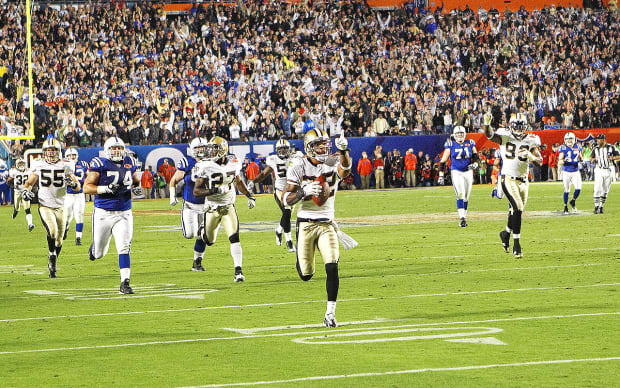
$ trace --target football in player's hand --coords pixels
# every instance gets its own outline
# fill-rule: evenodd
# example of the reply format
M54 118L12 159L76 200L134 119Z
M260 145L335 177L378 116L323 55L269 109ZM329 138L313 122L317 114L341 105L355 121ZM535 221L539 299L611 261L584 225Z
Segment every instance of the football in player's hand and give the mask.
M322 175L315 180L316 181L321 185L321 190L320 194L312 197L312 198L314 202L317 206L323 206L329 197L330 193L330 189L329 185L325 180L325 179Z

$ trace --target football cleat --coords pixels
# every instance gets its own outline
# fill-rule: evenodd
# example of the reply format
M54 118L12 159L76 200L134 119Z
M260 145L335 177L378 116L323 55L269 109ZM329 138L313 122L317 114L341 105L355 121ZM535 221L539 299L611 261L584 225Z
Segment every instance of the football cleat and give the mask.
M29 225L28 226L28 231L31 232L35 227L35 225L33 224Z
M281 246L282 244L282 233L279 233L276 229L276 245Z
M595 207L594 212L594 214L599 214L599 207L597 207L599 206Z
M465 218L461 218L459 223L459 227L467 227L468 225Z
M491 193L491 198L497 197L497 188L494 188Z
M241 267L236 267L235 269L234 282L242 282L245 280L245 276L243 275Z
M56 278L56 270L57 256L55 255L50 255L49 258L48 262L49 278Z
M338 323L337 322L334 314L333 313L329 313L325 315L325 316L323 324L324 324L326 328L334 328L338 327Z
M510 244L509 243L510 239L510 235L507 231L503 230L505 231L501 231L499 235L502 243L502 245L506 253L510 252L509 251Z
M67 226L64 232L63 239L63 241L67 239L69 229Z
M81 238L79 237L77 237L75 241L75 245L77 246L81 246L82 245Z
M286 241L286 245L289 252L295 252L296 250L295 248L292 240L288 241Z
M120 294L134 294L134 292L129 283L129 279L127 278L121 282L119 293Z
M202 266L201 261L202 263L202 258L198 257L200 258L196 258L193 262L192 271L205 271L205 268Z
M568 207L566 206L564 206L563 215L568 215L569 213Z
M12 214L12 218L15 219L18 213L19 212L15 209L14 209Z
M576 201L577 200L573 199L569 202L570 204L573 212L577 212L576 203Z
M515 241L514 239L513 250L513 254L515 258L520 258L523 256L522 253L520 243L518 239L516 239Z
M600 206L599 209L599 214L603 214L604 213L603 208L603 206Z
M93 253L92 250L93 252L93 246L91 243L91 246L90 246L88 254L89 254L89 260L94 261L96 260L96 258Z

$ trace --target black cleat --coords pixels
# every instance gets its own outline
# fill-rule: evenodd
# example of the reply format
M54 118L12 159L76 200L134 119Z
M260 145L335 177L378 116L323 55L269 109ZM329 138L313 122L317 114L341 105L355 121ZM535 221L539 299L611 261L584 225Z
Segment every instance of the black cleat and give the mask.
M205 271L205 268L202 266L201 261L202 263L202 258L199 257L193 261L192 271Z
M242 268L240 267L235 267L234 283L235 282L242 282L245 280L245 276L243 275Z
M49 258L48 262L49 278L56 278L56 272L57 256L55 255L50 255Z
M88 254L89 254L89 260L94 261L96 260L96 258L93 254L92 252L93 248L93 247L92 243L91 246L90 246Z
M603 214L604 213L603 208L603 206L600 206L599 209L599 214Z
M491 193L491 198L497 197L497 188L494 188Z
M515 258L520 258L522 257L522 253L520 243L518 239L516 239L514 240L513 249L513 254Z
M334 328L338 327L338 323L337 322L334 314L330 313L325 315L324 321L323 323L326 328Z
M295 252L296 250L295 248L292 240L288 241L286 241L286 245L289 252Z
M82 245L81 238L77 237L79 238L76 238L75 243L76 246L80 246Z
M468 225L465 218L461 218L460 220L459 227L467 227Z
M595 207L594 212L594 214L599 214L599 207L597 207L599 206Z
M17 209L14 209L12 214L12 218L15 219L18 213Z
M129 283L129 279L126 279L122 281L120 287L119 294L134 294L134 292L130 286Z
M68 233L69 229L68 231L68 225L64 232L63 239L63 241L67 239Z
M568 207L566 206L564 206L563 215L568 215L569 213Z
M569 203L571 207L573 212L577 212L576 204L576 200L573 198Z
M28 231L30 232L36 227L34 226L36 225L32 224L28 226Z
M282 244L282 233L278 233L276 229L276 244L277 246L281 246Z
M501 231L499 235L501 240L502 245L506 253L510 252L509 251L510 243L509 245L510 237L510 233L504 230L505 231Z

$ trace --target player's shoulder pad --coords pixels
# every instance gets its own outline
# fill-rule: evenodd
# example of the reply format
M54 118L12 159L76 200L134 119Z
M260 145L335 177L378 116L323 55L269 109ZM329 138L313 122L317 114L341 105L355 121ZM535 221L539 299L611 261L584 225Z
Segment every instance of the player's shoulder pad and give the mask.
M539 146L541 145L541 141L539 136L532 134L528 134L528 138L533 142L535 146Z
M98 169L103 167L104 165L104 160L101 159L103 158L98 157L94 157L91 161L89 167L92 169Z
M452 142L451 138L448 138L444 144L444 148L450 148L452 146Z
M190 160L188 158L190 157L182 157L177 164L177 168L181 170L186 170L190 164Z

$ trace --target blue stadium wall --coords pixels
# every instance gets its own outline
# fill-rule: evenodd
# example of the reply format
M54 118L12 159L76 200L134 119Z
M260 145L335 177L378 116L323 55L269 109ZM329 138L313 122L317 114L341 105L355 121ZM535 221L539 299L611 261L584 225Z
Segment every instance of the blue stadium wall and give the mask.
M403 157L407 149L412 148L416 154L420 151L433 157L437 155L443 148L447 135L425 135L423 136L403 136L381 137L353 138L349 139L349 145L354 164L353 169L356 185L360 184L356 171L357 162L361 157L362 152L367 152L370 158L377 145L381 145L385 153L398 149ZM164 159L172 159L176 163L187 154L187 144L175 145L139 146L128 146L130 150L134 152L143 168L151 166L154 171L162 164ZM231 143L228 150L243 162L245 157L254 158L261 156L266 156L274 152L275 141L267 141L263 142L241 143ZM80 160L89 161L94 157L99 156L102 148L83 148L79 149ZM303 150L303 140L291 140L292 145L299 150ZM332 144L333 151L336 147Z

